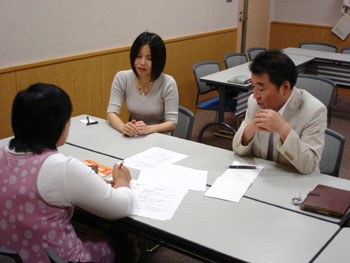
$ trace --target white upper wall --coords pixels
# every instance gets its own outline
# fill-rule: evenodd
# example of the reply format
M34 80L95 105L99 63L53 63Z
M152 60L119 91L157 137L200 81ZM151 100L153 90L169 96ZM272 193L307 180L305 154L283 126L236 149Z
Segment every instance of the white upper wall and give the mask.
M146 1L130 0L38 0L0 0L0 33L1 37L0 52L0 68L3 68L98 51L106 50L130 45L139 34L144 31L157 32L163 39L167 39L237 27L237 20L238 0L227 3L226 0L150 0Z
M334 26L341 16L342 15L341 10L343 0L272 0L271 3L271 14L270 21L276 21L297 23L330 26Z

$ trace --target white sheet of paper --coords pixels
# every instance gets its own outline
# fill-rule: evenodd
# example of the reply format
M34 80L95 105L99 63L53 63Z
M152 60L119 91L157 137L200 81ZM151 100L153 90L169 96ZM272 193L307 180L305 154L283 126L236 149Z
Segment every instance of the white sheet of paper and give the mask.
M128 158L124 160L124 165L128 167L141 170L141 169L159 166L164 165L168 165L174 163L187 157L187 155L175 152L161 148L157 147L152 147L142 152Z
M257 166L257 169L227 169L221 176L217 178L212 186L204 195L208 197L211 197L235 202L239 202L242 197L249 187L254 181L263 169L263 166ZM244 163L240 163L235 161L232 165L245 165Z
M181 202L189 190L182 188L174 188L155 186L145 184L141 184L133 180L131 182L131 188L135 194L136 198L136 203L133 210L132 215L140 216L149 218L157 220L171 220Z
M137 182L145 184L149 184L158 186L173 187L182 187L190 190L205 191L206 189L207 176L208 172L204 170L199 170L185 167L177 165L164 165L151 168L146 168L141 170Z
M350 32L350 16L347 14L343 14L343 15L332 29L331 31L340 38L340 39L344 41L347 37Z

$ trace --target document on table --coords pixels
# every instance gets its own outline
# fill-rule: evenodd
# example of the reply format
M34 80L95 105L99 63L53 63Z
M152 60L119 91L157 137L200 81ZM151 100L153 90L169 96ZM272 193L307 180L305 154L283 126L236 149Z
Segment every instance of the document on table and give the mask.
M187 194L188 190L184 188L166 187L156 186L144 184L141 184L136 181L132 180L131 183L131 187L136 197L136 203L133 210L132 215L140 216L158 220L171 220L177 209L179 205L185 196Z
M217 178L212 186L204 195L208 197L211 197L235 202L239 202L241 198L263 169L263 166L257 166L256 165L257 169L227 169L221 176ZM234 162L233 165L248 165L238 162Z
M152 147L152 148L130 157L124 160L124 165L130 168L139 169L154 167L162 165L166 165L174 163L187 157L187 155L175 152L161 148L157 147Z
M199 170L185 167L177 165L164 165L151 168L146 168L141 170L137 182L139 183L150 184L155 186L174 187L182 187L190 190L205 191L206 189L207 176L208 172L204 170Z

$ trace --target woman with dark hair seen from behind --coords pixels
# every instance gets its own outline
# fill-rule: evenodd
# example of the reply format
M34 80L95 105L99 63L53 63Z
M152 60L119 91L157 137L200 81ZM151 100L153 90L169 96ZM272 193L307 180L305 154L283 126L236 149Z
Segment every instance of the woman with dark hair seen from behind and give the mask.
M0 147L0 208L2 215L0 222L0 246L17 251L25 262L49 262L45 249L49 247L53 249L59 257L65 260L73 260L81 262L113 262L115 257L113 249L107 238L95 230L93 235L85 232L82 238L71 222L75 205L98 216L109 219L117 219L130 215L135 198L129 186L130 178L129 172L126 167L119 168L117 164L113 167L113 182L107 183L80 161L57 152L57 148L65 143L68 135L72 110L72 105L68 94L55 85L39 83L31 86L17 94L13 103L12 112L12 125L14 136L7 147Z
M157 132L170 134L176 127L178 116L178 92L175 80L169 75L162 73L166 60L166 49L163 41L157 34L146 32L142 32L136 39L131 47L130 56L130 61L132 69L118 72L115 77L112 84L110 99L107 111L107 118L113 127L127 136L135 136L138 134L147 134ZM131 120L125 123L120 119L120 112L124 96L126 102L126 106L131 116Z

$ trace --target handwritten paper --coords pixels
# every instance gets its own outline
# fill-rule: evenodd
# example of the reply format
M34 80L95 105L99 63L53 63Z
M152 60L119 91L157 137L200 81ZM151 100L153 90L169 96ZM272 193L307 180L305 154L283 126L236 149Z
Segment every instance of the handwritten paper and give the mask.
M141 184L132 179L131 183L131 187L136 197L136 203L133 210L132 215L140 216L163 221L167 220L171 220L177 209L179 205L189 190L183 188L152 186L154 185Z
M210 197L231 201L235 202L239 202L242 197L249 187L254 181L264 168L261 166L257 166L257 169L227 169L221 176L217 178L212 186L204 195ZM236 162L234 162L233 165L247 165L247 164Z
M187 157L187 155L178 153L172 151L157 147L153 147L136 155L135 155L124 160L124 165L130 168L138 169L140 170L145 168L149 168L164 165L168 165L174 163Z
M180 187L185 188L190 190L205 191L206 189L207 176L208 172L204 170L199 170L185 167L177 165L164 165L151 168L146 168L141 170L137 181L140 183L149 184L156 186L175 187Z

